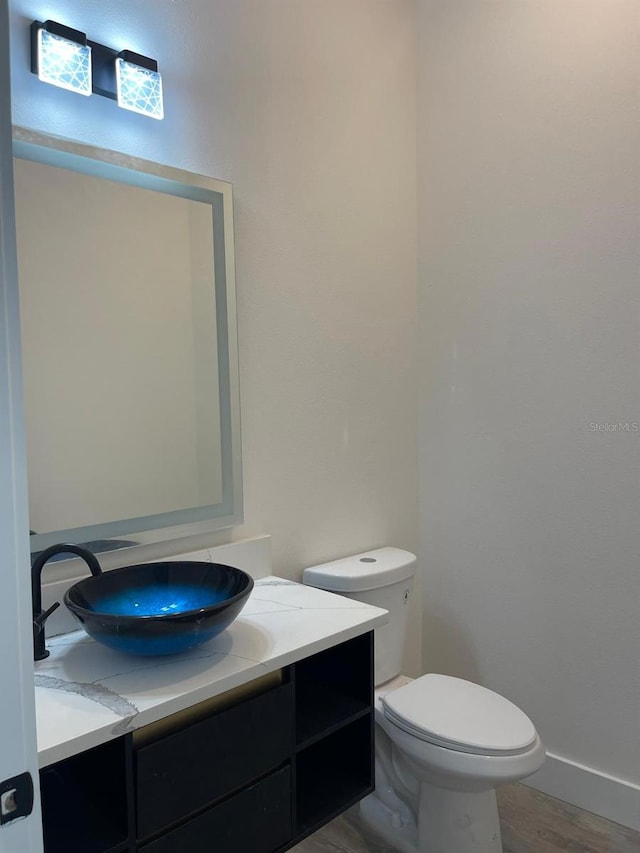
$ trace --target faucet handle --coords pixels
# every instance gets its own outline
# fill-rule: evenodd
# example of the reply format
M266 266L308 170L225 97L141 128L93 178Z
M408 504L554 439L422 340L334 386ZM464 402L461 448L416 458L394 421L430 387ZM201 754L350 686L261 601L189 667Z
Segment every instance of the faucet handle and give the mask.
M33 634L34 656L34 661L43 660L49 656L49 652L46 648L45 643L45 637L44 624L48 617L60 606L60 602L56 602L47 610L36 613L33 617Z
M60 602L55 602L48 610L42 611L33 618L34 625L40 628L43 627L45 622L52 613L60 606Z
M39 661L45 659L49 656L49 652L46 648L45 643L45 634L44 623L53 612L60 606L60 602L55 602L47 611L41 611L33 616L33 635L34 661Z

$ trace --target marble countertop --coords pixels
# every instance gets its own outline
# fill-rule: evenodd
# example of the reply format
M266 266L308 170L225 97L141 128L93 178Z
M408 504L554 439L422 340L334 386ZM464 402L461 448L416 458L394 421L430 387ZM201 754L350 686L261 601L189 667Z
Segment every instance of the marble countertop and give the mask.
M389 617L385 610L294 582L271 576L257 580L247 604L232 625L212 641L189 652L177 656L148 658L123 655L97 643L81 630L47 640L50 657L34 664L39 765L43 767L100 744L231 689L384 624Z

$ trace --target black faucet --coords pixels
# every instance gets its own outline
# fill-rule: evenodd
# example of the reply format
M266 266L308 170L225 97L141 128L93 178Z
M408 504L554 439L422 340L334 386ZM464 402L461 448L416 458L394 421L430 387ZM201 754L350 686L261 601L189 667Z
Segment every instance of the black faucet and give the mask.
M56 544L42 551L33 562L31 571L32 583L33 644L35 661L43 660L50 655L45 645L45 631L44 627L46 619L61 605L57 601L46 611L42 611L41 578L42 570L46 562L53 556L63 553L71 553L81 557L87 564L93 576L99 576L102 572L100 565L96 557L89 550L74 544Z

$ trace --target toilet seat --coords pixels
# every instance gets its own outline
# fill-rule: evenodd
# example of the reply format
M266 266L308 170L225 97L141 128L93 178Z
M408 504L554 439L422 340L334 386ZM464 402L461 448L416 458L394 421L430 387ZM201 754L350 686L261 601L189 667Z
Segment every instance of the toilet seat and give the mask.
M450 750L477 755L518 755L531 749L538 737L533 724L521 710L507 699L479 685L454 677L437 674L427 674L381 696L381 703L385 717L398 728L418 739Z

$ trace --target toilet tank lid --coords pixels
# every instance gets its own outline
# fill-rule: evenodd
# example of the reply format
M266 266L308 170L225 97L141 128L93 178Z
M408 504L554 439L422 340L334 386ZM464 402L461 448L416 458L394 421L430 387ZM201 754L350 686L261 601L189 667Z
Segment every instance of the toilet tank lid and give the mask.
M383 587L410 578L415 574L416 564L416 556L408 551L392 547L384 547L305 569L303 575L303 582L308 585L335 592L359 592Z

